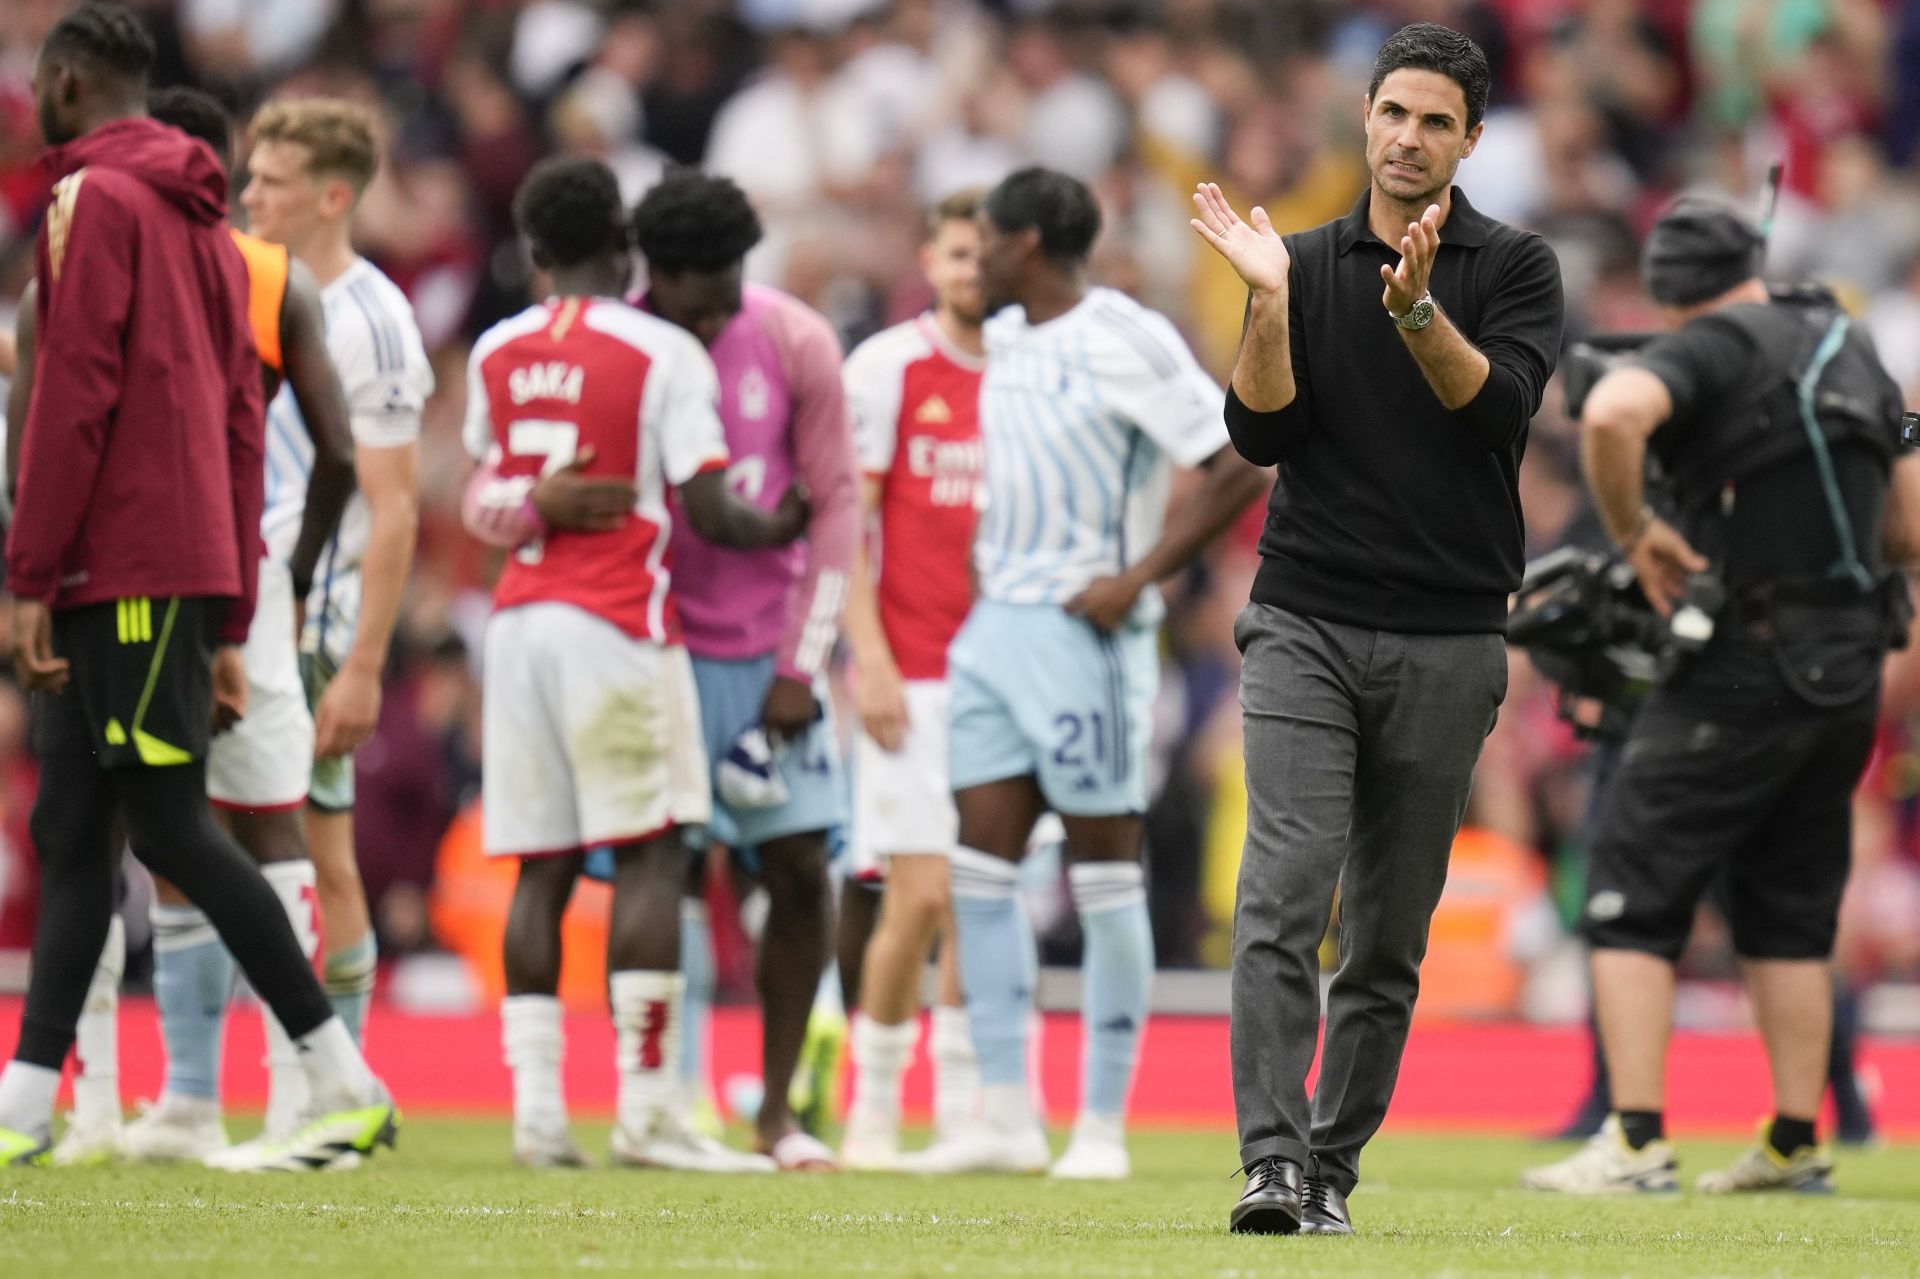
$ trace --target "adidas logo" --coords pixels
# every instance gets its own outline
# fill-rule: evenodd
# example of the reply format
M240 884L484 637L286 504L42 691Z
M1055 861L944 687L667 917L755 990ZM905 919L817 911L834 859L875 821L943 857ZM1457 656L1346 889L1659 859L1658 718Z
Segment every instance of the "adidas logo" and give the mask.
M943 424L951 422L953 418L952 410L943 397L936 393L923 400L916 410L914 417L915 422L921 424Z

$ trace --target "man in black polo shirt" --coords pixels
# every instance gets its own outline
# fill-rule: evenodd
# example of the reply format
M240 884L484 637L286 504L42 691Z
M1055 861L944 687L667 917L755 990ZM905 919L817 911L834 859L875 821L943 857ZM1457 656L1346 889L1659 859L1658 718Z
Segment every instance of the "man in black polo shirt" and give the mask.
M1243 223L1211 184L1197 192L1195 228L1250 286L1249 319L1224 410L1234 445L1252 463L1281 466L1260 547L1264 562L1236 629L1242 653L1249 821L1235 919L1232 1060L1246 1190L1231 1219L1236 1232L1351 1234L1346 1199L1357 1179L1359 1153L1385 1116L1404 1047L1428 933L1476 762L1506 688L1505 610L1523 569L1523 524L1516 479L1529 423L1556 362L1563 318L1559 266L1545 242L1479 214L1450 180L1480 136L1490 80L1483 52L1459 33L1425 22L1402 29L1379 51L1364 109L1371 185L1346 218L1282 239L1259 208ZM1340 964L1328 997L1324 1056L1311 1108L1305 1090L1320 1014L1317 949L1340 888Z

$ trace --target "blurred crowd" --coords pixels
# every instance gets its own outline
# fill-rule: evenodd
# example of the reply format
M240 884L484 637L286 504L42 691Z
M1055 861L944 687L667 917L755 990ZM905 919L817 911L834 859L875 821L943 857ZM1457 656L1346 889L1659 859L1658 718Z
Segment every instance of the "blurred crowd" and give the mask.
M425 422L421 547L379 734L360 757L359 847L387 953L431 949L434 869L444 833L479 787L476 654L492 564L460 530L458 500L469 467L458 441L466 344L486 325L523 305L534 282L508 215L513 190L535 160L555 150L603 157L635 197L669 164L699 164L734 177L756 201L769 231L748 269L828 314L849 344L925 305L915 257L920 209L946 193L1039 161L1092 183L1106 215L1094 273L1174 318L1210 370L1225 378L1239 333L1238 282L1185 225L1194 182L1217 180L1238 209L1261 203L1284 232L1343 215L1363 189L1362 100L1374 51L1403 22L1434 19L1470 33L1488 52L1496 83L1483 141L1458 178L1479 209L1547 236L1564 270L1570 337L1654 323L1637 278L1638 237L1667 198L1683 188L1710 188L1756 208L1767 164L1784 158L1787 182L1772 234L1771 273L1824 279L1864 318L1913 403L1920 402L1920 0L600 0L138 0L160 38L159 82L207 86L244 113L268 96L325 92L377 104L389 129L390 160L358 213L357 243L411 295L439 376ZM1555 720L1551 692L1516 655L1511 696L1486 755L1434 946L1438 962L1457 949L1460 1011L1578 1015L1554 976L1579 888L1587 777L1584 747ZM1243 810L1232 623L1256 564L1257 513L1173 590L1159 728L1161 785L1151 820L1155 919L1163 965L1222 964ZM1860 979L1920 976L1920 668L1897 658L1881 754L1860 797L1855 882L1841 941L1844 964ZM0 300L18 296L45 192L28 81L35 49L65 0L10 0L0 8ZM1535 425L1521 479L1532 551L1577 535L1584 509L1574 430L1554 388ZM0 695L0 797L8 840L23 838L21 709ZM1730 961L1707 923L1689 964L1709 976ZM0 940L27 878L0 882Z

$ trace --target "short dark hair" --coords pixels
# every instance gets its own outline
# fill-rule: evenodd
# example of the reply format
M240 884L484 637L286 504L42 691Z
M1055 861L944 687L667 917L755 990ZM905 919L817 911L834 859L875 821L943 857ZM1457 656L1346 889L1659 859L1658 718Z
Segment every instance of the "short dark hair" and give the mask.
M178 86L158 90L149 96L148 110L151 117L209 145L223 165L230 165L233 140L233 120L224 105L210 93L190 87Z
M42 46L41 56L87 63L119 79L145 83L157 55L151 34L135 14L122 4L85 4L63 16L50 30Z
M668 275L717 271L737 264L762 239L761 221L744 192L730 179L688 167L671 168L638 202L631 217L634 242L646 259L650 272Z
M514 196L513 214L517 227L554 266L572 267L608 250L626 247L627 230L617 179L608 166L597 159L557 155L543 161L533 168Z
M951 193L938 202L929 212L926 219L925 232L928 239L935 238L947 223L957 221L971 222L976 218L987 192L985 187L971 187Z
M983 210L1001 231L1016 232L1031 228L1038 230L1043 254L1056 262L1076 264L1086 261L1101 227L1101 211L1086 184L1060 171L1031 166L1011 173L987 194Z
M1367 94L1369 102L1373 101L1386 77L1400 69L1418 69L1438 73L1455 81L1464 93L1467 110L1465 132L1470 132L1483 121L1491 92L1491 74L1485 53L1472 39L1452 29L1430 22L1417 22L1399 29L1381 48L1376 57Z

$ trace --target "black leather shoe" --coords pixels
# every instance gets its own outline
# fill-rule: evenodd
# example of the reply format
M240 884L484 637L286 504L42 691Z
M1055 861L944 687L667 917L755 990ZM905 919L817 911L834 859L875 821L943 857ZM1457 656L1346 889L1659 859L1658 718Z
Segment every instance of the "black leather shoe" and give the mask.
M1302 1197L1303 1214L1299 1230L1300 1234L1327 1235L1354 1235L1345 1194L1318 1177L1306 1178Z
M1246 1188L1230 1216L1230 1229L1234 1233L1291 1235L1301 1229L1303 1171L1298 1165L1275 1156L1255 1161L1248 1167Z

